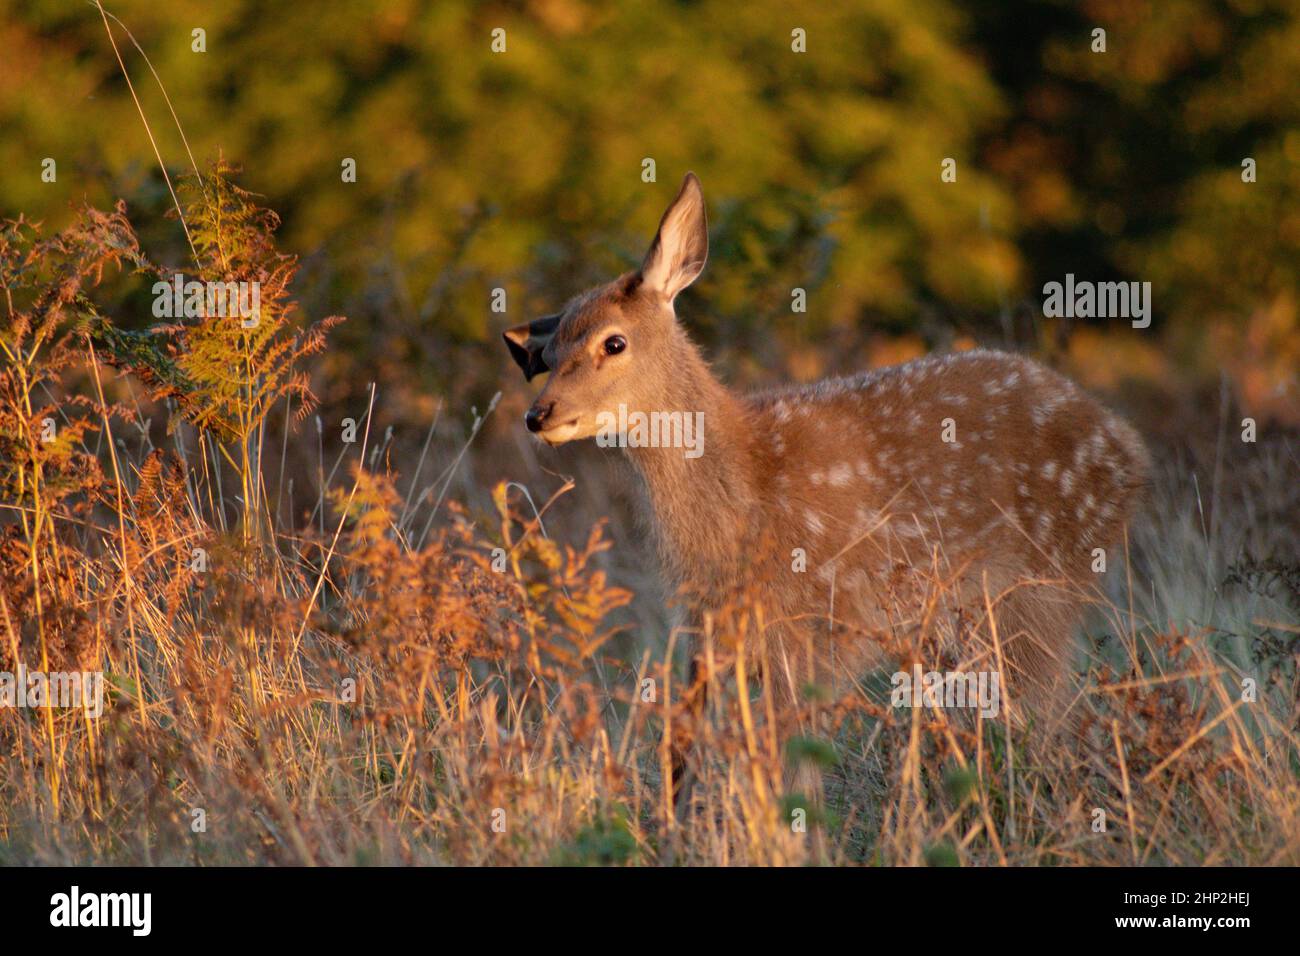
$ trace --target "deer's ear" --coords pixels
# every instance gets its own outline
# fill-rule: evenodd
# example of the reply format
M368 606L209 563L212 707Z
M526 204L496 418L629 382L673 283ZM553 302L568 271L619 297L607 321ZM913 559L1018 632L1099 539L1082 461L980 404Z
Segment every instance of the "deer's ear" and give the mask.
M543 358L542 352L553 336L560 321L560 314L537 319L525 324L510 328L502 334L512 356L523 371L526 379L530 381L534 376L550 370Z
M707 222L702 187L694 173L688 171L676 198L664 214L655 238L644 260L641 271L645 285L661 293L670 302L697 278L705 266L708 250Z

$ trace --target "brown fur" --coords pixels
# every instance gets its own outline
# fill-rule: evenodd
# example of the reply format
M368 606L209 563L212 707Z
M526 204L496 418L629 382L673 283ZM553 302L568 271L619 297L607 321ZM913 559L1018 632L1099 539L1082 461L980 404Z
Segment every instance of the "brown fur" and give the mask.
M696 612L758 588L769 618L773 687L789 702L799 679L787 662L802 658L806 641L814 644L816 673L801 678L831 681L881 661L882 645L872 637L899 627L909 589L919 595L928 577L949 580L939 616L947 621L991 603L1010 684L1039 713L1058 709L1075 626L1093 581L1093 549L1116 545L1149 468L1146 451L1134 431L1063 377L1023 357L983 350L929 358L844 378L750 395L735 394L716 379L673 313L672 298L702 270L707 243L699 182L688 176L641 269L573 300L541 342L525 325L506 334L516 357L555 370L533 408L545 410L562 441L595 435L594 415L624 403L630 410L703 412L703 455L688 459L680 448L628 448L628 455L641 474L665 571L672 583L702 596ZM626 338L626 350L611 356L602 350L612 333ZM795 548L806 554L806 570L795 570Z

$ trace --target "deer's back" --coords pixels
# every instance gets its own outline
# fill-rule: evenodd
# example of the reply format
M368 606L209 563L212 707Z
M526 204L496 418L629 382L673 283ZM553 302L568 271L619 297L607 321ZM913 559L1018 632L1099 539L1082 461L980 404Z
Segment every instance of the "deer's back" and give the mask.
M1149 469L1147 453L1134 431L1067 379L1023 357L998 352L978 351L924 359L851 377L751 397L761 465L767 529L783 547L806 549L810 569L825 577L875 571L895 563L931 563L936 557L952 565L1013 567L1019 572L1084 574L1094 549L1114 543Z

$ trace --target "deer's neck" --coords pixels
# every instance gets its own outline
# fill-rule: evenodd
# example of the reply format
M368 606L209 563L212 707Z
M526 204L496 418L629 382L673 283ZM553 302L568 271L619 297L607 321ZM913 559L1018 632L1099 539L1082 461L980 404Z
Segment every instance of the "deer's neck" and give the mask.
M627 447L627 454L643 478L660 555L676 584L691 583L705 586L729 583L744 559L745 540L755 531L754 515L758 498L757 463L754 452L752 429L745 403L714 377L693 344L683 340L679 355L674 356L672 376L658 402L660 412L683 412L700 430L698 452L678 447Z

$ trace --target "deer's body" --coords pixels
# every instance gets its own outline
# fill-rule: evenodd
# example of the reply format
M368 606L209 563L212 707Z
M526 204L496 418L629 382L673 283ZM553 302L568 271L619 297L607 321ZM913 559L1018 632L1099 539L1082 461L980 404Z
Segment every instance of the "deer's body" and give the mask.
M1094 549L1115 545L1147 470L1146 453L1135 433L1068 380L1021 356L978 351L919 360L850 377L741 397L720 389L715 404L704 409L706 453L694 461L666 448L628 449L643 478L663 563L675 584L729 595L759 581L772 618L810 625L820 652L846 674L876 662L879 653L869 638L832 645L832 621L869 634L897 622L899 609L888 604L900 567L953 580L957 598L979 607L986 584L1012 657L1040 684L1057 680L1048 670L1064 663L1081 596L1093 581ZM702 363L682 363L706 376Z
M931 357L846 378L748 395L735 394L716 379L672 313L672 298L702 269L706 245L699 183L688 177L641 269L572 302L563 314L506 333L525 372L557 370L528 415L529 427L554 443L596 435L595 414L619 404L642 411L702 412L703 453L694 458L673 447L627 448L641 475L665 571L672 582L697 595L697 609L747 591L762 598L774 641L767 649L778 687L788 699L797 683L789 659L812 647L820 681L854 674L880 658L881 646L872 636L924 613L920 581L941 579L944 610L996 607L993 618L1024 697L1045 705L1058 687L1084 596L1092 586L1095 549L1116 545L1148 468L1146 452L1134 431L1066 379L1021 356L983 351Z

